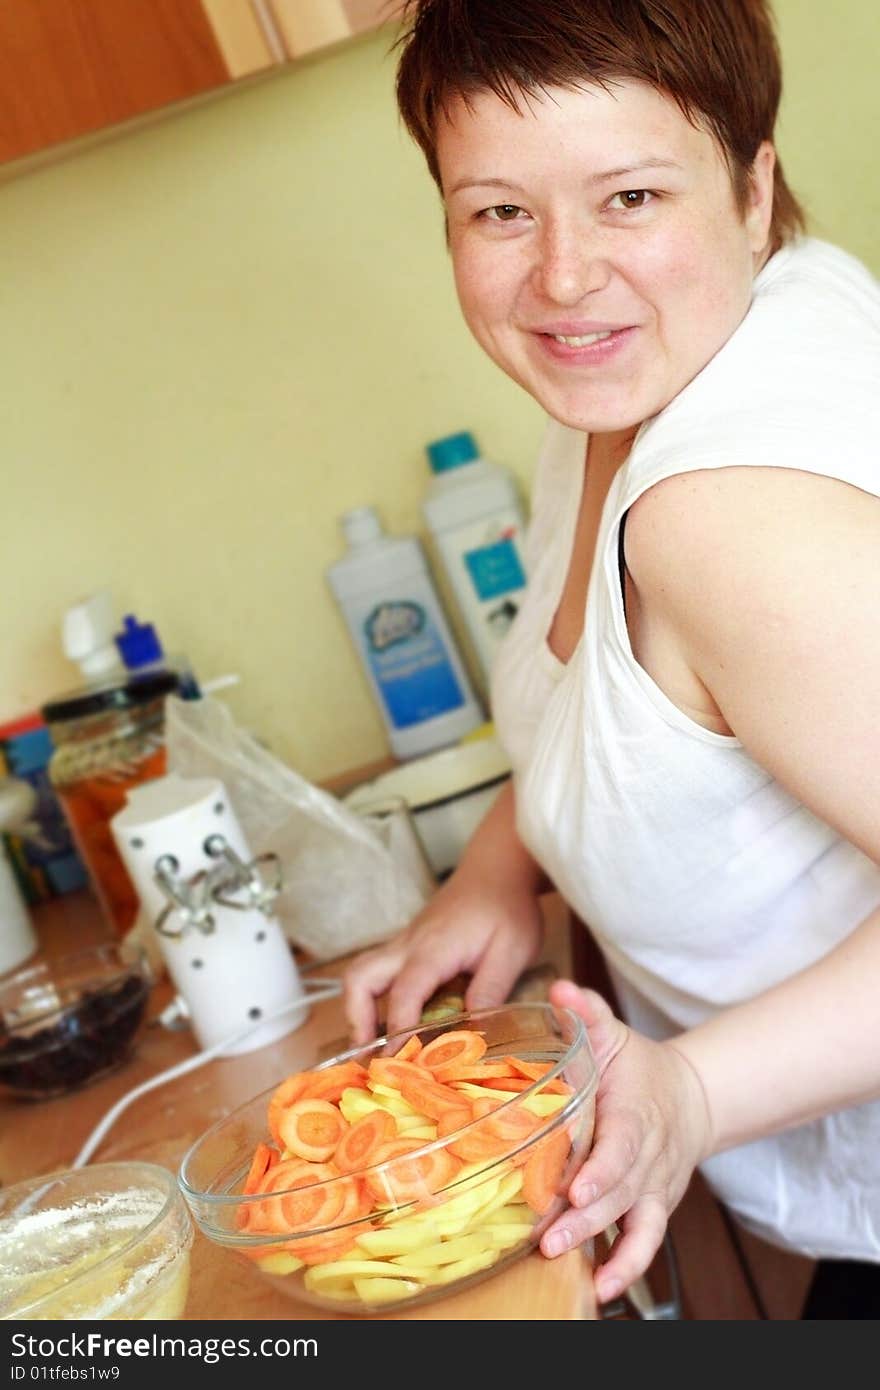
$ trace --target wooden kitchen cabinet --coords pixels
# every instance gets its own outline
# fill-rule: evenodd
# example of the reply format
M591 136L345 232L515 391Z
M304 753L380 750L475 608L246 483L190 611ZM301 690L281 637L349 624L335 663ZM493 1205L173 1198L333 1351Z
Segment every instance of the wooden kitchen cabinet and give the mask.
M401 0L1 0L0 5L0 162L9 162L226 86L237 79L266 71L387 22L399 12Z
M383 24L396 21L403 7L403 0L268 0L287 52L291 58L303 57L327 46L369 31Z

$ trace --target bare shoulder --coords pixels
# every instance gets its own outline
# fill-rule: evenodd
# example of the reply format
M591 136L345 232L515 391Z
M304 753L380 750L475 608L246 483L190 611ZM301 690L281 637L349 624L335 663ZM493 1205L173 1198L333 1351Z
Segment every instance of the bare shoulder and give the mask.
M641 601L691 629L704 627L708 616L715 626L734 610L740 627L749 625L749 617L766 619L796 613L800 602L814 604L816 586L851 587L876 569L880 529L880 498L839 480L790 468L739 467L675 474L645 491L631 507L626 530L626 562Z

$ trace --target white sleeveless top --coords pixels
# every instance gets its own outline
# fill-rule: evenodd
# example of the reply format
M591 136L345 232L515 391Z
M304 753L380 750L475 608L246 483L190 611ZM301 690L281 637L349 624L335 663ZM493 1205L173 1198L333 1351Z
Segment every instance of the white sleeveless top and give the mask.
M612 482L601 519L581 641L565 666L554 657L546 640L567 576L583 478L587 436L551 422L538 467L528 541L529 589L494 665L493 717L514 769L519 835L602 947L629 1022L653 1037L668 1036L764 990L824 955L880 903L880 867L795 801L733 738L704 729L676 707L635 660L630 647L621 595L617 545L621 518L639 495L665 477L690 470L745 465L789 467L839 478L880 496L880 289L865 268L843 251L806 238L774 255L755 280L752 304L742 324L706 367L665 410L641 427L628 460ZM702 1169L718 1195L760 1236L809 1255L880 1261L880 1102L840 1112L818 1122L714 1156Z

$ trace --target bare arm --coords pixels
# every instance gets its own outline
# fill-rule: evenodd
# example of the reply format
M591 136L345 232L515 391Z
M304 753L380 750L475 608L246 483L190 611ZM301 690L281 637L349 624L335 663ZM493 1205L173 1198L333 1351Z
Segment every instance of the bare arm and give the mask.
M823 960L764 994L672 1040L671 1045L692 1065L706 1094L709 1122L706 1155L880 1096L880 1009L876 1006L880 978L880 914L878 910Z
M880 636L874 599L880 527L880 500L844 483L791 471L748 469L699 476L699 511L706 524L696 541L699 586L674 571L660 602L686 646L692 666L747 749L802 803L876 861L880 862ZM875 1005L880 978L880 910L822 960L749 1003L729 1011L674 1041L697 1072L707 1096L712 1152L880 1095L880 1012ZM656 499L667 520L675 497ZM687 504L684 486L677 486L678 505Z
M732 469L676 476L650 490L633 508L627 528L628 559L641 602L664 639L685 654L688 666L749 753L807 808L876 862L880 862L880 645L876 613L876 557L880 548L880 500L840 482L787 469ZM576 1007L587 1020L601 1071L595 1147L569 1190L572 1207L545 1236L541 1248L553 1254L559 1239L581 1240L618 1221L624 1231L596 1282L600 1298L609 1297L646 1270L696 1163L710 1154L880 1095L880 908L817 962L766 992L661 1045L627 1030L596 996L564 982L554 988L555 1001Z

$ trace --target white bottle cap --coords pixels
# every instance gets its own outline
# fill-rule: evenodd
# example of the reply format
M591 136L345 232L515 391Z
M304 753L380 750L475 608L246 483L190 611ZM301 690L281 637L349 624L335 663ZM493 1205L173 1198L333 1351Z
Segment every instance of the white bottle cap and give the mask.
M114 623L113 605L110 590L104 589L88 597L65 612L62 627L62 646L65 655L79 666L83 675L91 681L122 666L113 635Z
M368 544L382 537L383 531L381 522L374 508L369 506L365 506L347 511L340 516L340 524L345 538L349 546L355 547Z

